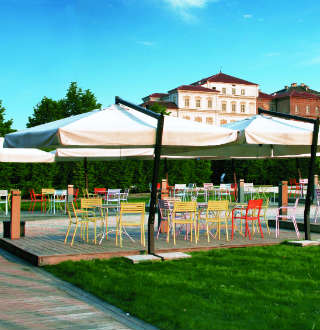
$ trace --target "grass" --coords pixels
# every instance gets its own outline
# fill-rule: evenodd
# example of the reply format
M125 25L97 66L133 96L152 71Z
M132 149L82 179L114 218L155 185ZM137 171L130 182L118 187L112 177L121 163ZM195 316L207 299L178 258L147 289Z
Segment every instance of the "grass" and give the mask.
M124 259L120 258L74 262L69 261L53 266L45 266L46 270L61 278L74 284L129 313L162 329L278 329L320 329L320 270L319 263L320 251L319 247L308 247L302 248L286 245L224 249L216 249L206 252L192 252L192 258L182 260L137 264L133 265Z

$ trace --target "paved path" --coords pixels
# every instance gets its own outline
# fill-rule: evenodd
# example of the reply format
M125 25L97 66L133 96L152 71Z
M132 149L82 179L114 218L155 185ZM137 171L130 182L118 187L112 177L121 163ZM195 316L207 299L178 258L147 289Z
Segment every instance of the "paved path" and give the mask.
M5 329L13 329L17 330L24 329L92 329L99 330L156 329L147 324L128 315L122 311L100 300L69 284L59 280L42 270L28 264L0 249L0 330Z

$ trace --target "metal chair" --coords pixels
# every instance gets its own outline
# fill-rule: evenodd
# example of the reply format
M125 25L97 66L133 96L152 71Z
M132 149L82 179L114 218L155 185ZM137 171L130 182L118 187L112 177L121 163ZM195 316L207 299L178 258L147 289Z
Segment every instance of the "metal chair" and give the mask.
M315 212L314 221L316 224L317 220L318 214L320 207L320 189L318 188L315 189L316 193L316 205L317 203Z
M121 203L120 209L120 213L117 217L116 238L116 245L118 245L118 236L120 243L120 247L122 247L122 232L124 232L133 242L133 240L126 230L126 227L140 227L140 241L141 245L145 247L145 232L144 228L145 208L145 202L139 203ZM136 217L126 217L126 215L134 215L139 216L137 220Z
M182 201L185 201L186 199L186 184L175 184L174 189L174 196L172 197L177 197L181 198Z
M53 212L55 215L56 211L56 204L58 209L59 208L61 211L63 210L61 204L64 204L64 210L66 213L66 206L67 194L67 190L56 190L54 191L53 200Z
M0 190L0 204L4 204L5 206L5 215L8 215L8 190Z
M190 225L190 240L192 241L193 237L192 233L194 229L195 242L197 245L197 204L195 201L183 202L175 201L174 205L170 219L170 226L172 227L172 231L173 235L174 245L176 244L176 224L186 225L186 233L185 237L187 238L188 234L188 225ZM169 242L169 238L170 234L168 229L167 238L167 242Z
M221 201L208 201L208 206L207 208L205 222L206 220L206 225L207 239L209 243L210 241L210 236L211 235L210 225L216 225L217 227L217 231L215 236L218 235L218 240L220 240L220 238L221 224L224 223L225 227L226 239L228 242L228 221L230 217L229 205L229 201L227 200L223 200Z
M29 210L30 212L32 206L32 213L33 213L36 203L41 203L41 212L43 212L43 203L44 205L44 213L46 210L46 196L45 196L41 194L35 193L34 189L30 189L30 202Z
M261 208L263 203L263 199L259 199L255 200L249 200L249 201L246 207L238 208L240 207L235 207L232 211L232 240L234 236L235 221L240 219L240 222L245 221L245 237L249 236L249 240L251 240L250 228L249 227L249 222L251 222L252 226L252 233L254 233L254 222L257 222L259 226L260 233L262 238L264 237L263 234L260 220L260 216Z
M300 234L297 226L296 219L296 212L299 201L299 198L296 198L296 200L294 206L283 206L277 209L276 222L276 237L279 237L280 233L279 227L280 227L279 223L279 219L284 218L282 219L290 220L292 221L298 238L300 238ZM286 210L287 214L281 214L280 216L280 211L283 211L281 210Z

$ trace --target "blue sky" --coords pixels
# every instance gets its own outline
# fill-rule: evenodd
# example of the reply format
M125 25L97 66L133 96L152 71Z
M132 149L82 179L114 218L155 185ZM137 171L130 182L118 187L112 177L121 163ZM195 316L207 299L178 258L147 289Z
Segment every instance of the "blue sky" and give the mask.
M217 73L220 69L224 72L259 84L262 91L271 93L293 82L304 83L320 91L320 26L319 22L320 2L312 0L264 0L95 0L0 0L0 60L0 97L6 110L6 119L14 119L14 128L23 129L33 112L33 107L45 96L55 99L63 98L70 83L75 80L80 88L92 90L101 104L107 106L113 103L115 94L134 103L140 103L142 97L155 92L164 92L183 84L187 84Z

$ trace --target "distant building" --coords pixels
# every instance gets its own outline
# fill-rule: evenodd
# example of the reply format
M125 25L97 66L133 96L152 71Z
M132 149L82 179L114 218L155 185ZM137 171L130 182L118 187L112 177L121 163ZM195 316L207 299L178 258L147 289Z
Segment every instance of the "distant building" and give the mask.
M189 85L182 85L167 92L169 93L155 93L143 98L144 103L141 105L147 107L156 102L166 106L171 115L204 123L220 125L242 119L256 114L259 97L259 85L242 79L225 74L221 72L217 74L200 80ZM261 92L261 103L270 96Z
M271 110L288 114L301 116L311 118L315 118L319 117L320 113L320 92L311 89L303 83L299 85L296 83L292 83L290 87L285 85L285 88L276 92L272 94L272 99L270 103L271 108L269 109Z

